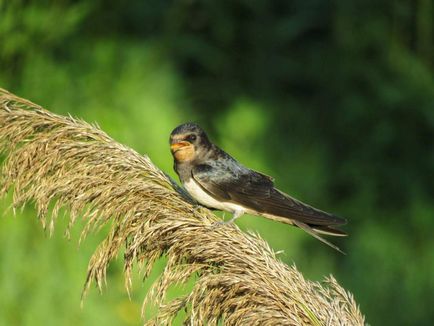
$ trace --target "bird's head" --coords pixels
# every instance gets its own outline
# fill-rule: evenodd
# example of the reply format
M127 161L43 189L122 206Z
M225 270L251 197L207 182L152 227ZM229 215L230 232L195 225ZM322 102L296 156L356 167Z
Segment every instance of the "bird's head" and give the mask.
M207 152L211 145L206 134L201 127L196 124L192 123L186 123L180 125L173 130L170 136L170 146L171 152L174 157L176 161L181 162L192 161L202 156Z

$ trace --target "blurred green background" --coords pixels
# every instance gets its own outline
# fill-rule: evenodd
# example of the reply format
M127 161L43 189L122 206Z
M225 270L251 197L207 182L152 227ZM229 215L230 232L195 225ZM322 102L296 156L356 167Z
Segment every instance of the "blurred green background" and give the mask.
M87 0L0 0L0 86L60 114L70 114L98 124L115 139L149 156L160 168L174 176L168 145L169 132L180 123L192 120L202 125L214 141L246 165L275 177L279 188L315 206L348 218L349 238L333 240L348 254L343 256L300 231L262 218L247 216L236 222L241 228L258 231L276 250L284 250L280 258L289 264L294 262L308 279L318 280L331 273L354 295L371 325L432 325L434 297L434 65L433 27L434 5L432 0L333 1L321 0L182 1L144 0L119 1ZM41 228L31 204L15 217L7 209L11 200L1 200L0 205L6 216L0 220L0 325L140 325L140 305L150 283L164 267L164 261L159 263L151 279L143 284L137 278L130 302L124 289L121 257L110 267L107 288L102 296L93 288L81 310L80 296L89 257L104 234L92 236L77 250L78 226L71 242L64 239L61 223L51 239Z

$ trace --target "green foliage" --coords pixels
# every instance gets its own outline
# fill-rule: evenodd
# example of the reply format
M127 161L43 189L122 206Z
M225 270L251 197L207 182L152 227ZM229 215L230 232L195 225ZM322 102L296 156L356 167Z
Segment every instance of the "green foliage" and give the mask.
M349 255L341 257L297 230L255 217L240 219L240 227L257 230L277 250L285 250L284 261L296 263L301 270L315 279L332 272L355 296L370 323L381 325L429 325L434 316L422 303L430 302L434 288L433 241L429 231L433 228L434 154L433 5L428 1L264 1L129 1L128 5L120 1L4 1L0 2L0 85L59 113L68 113L98 124L114 138L150 156L157 165L173 175L167 141L171 129L181 122L192 120L199 122L210 131L212 138L247 165L274 176L280 188L318 207L347 217L350 237L338 243ZM138 300L128 301L118 267L114 266L106 295L97 297L96 292L87 300L83 312L79 308L79 297L92 244L91 239L79 253L75 249L75 242L65 242L58 230L52 240L46 240L35 222L33 210L27 209L17 219L3 218L0 236L3 244L1 251L0 288L6 298L0 305L0 324L138 324Z

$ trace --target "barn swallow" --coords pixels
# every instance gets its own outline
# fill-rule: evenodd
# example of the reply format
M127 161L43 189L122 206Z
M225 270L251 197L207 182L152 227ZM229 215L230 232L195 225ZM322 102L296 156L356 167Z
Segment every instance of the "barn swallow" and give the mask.
M274 187L273 178L245 167L224 151L210 141L204 130L194 123L185 123L175 128L170 135L170 147L174 160L174 168L187 192L200 204L209 208L230 212L234 216L228 221L219 224L231 223L245 213L262 216L267 218L299 227L311 235L339 251L340 249L319 235L324 234L338 236L346 236L344 232L335 227L345 224L346 220L312 207L290 196Z

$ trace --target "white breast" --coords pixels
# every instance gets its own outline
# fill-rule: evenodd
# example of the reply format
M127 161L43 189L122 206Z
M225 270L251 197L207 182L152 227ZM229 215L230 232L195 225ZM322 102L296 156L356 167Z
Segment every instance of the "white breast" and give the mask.
M243 206L228 202L222 202L215 199L203 190L200 185L198 185L196 181L191 177L188 181L183 184L184 187L193 198L198 202L203 205L220 210L227 211L233 213L239 211L246 212L247 210Z

